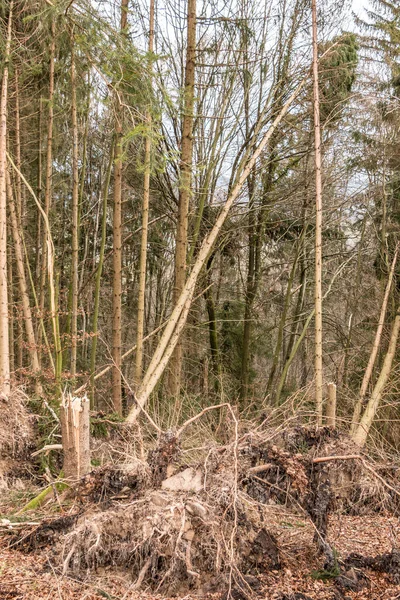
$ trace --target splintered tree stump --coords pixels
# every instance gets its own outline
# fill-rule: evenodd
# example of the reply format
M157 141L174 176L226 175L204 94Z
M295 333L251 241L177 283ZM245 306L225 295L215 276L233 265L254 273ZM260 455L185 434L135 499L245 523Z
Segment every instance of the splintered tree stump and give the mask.
M328 427L335 428L336 426L336 401L337 391L336 384L332 382L327 384L328 392L328 398L326 408L326 424Z
M60 409L60 417L62 433L62 443L64 455L63 467L65 479L76 480L90 471L90 435L89 412L89 400L86 396L82 397L74 396L70 394L63 394Z

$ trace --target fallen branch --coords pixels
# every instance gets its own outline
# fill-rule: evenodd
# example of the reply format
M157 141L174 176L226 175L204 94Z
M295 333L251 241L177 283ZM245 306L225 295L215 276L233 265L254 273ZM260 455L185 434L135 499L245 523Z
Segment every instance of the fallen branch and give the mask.
M31 452L31 457L35 457L44 452L48 452L52 450L62 450L63 447L62 444L49 444L51 445L46 445L42 448L32 453Z
M400 497L400 492L385 481L385 479L378 474L365 460L362 456L358 455L339 455L335 456L318 457L313 459L312 463L315 464L326 462L342 460L349 460L353 459L360 460L364 467L369 471L388 489Z
M206 413L212 410L219 409L219 408L228 407L231 412L232 412L232 408L230 404L228 403L220 403L222 404L214 405L205 408L199 413L196 415L192 417L183 424L177 432L177 437L179 438L185 429L191 424L200 418Z
M270 469L273 465L270 463L268 464L263 464L252 467L248 471L251 475L264 472Z

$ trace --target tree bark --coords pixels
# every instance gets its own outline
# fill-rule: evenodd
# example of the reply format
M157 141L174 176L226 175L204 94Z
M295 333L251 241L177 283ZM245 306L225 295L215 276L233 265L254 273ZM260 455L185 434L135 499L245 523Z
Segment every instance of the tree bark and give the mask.
M211 251L224 222L233 204L240 193L244 184L260 155L266 147L271 137L289 109L294 100L303 88L306 80L304 78L289 97L263 137L261 141L243 169L237 176L235 183L230 192L212 229L204 239L180 297L171 314L158 345L153 355L152 359L136 395L136 404L131 410L126 419L129 424L135 422L140 412L144 406L167 365L188 315L197 279Z
M329 427L335 428L336 424L336 407L337 391L336 384L332 382L327 384L328 392L328 396L326 410L326 425Z
M72 246L71 269L71 324L70 328L71 342L71 356L70 367L71 377L75 378L76 374L77 352L77 323L78 301L78 254L79 250L78 246L79 224L79 183L78 150L78 129L77 110L76 87L76 71L74 41L74 36L72 32L71 37L71 100L72 134L73 145L72 150Z
M317 13L316 0L312 0L312 35L313 57L313 98L314 118L315 150L316 220L315 247L315 399L317 418L317 425L322 426L323 402L323 373L322 350L322 184L321 161L321 145L318 66L317 18Z
M90 434L89 411L89 400L85 395L83 398L64 393L60 407L60 417L62 437L62 443L64 456L63 463L64 478L71 481L75 481L90 471L91 467L90 458Z
M184 287L186 276L186 263L188 243L188 221L189 205L191 194L192 170L194 105L195 95L195 62L196 40L196 0L188 0L187 11L187 45L185 75L184 104L184 111L181 146L180 179L177 231L176 238L173 304L176 305ZM168 385L168 390L171 396L177 397L180 391L182 362L182 345L178 340L170 367L170 373Z
M400 328L400 307L398 307L394 323L392 329L389 345L380 374L364 412L361 420L352 437L355 442L360 446L364 446L366 441L376 413L381 400L384 389L390 376L392 364L396 351L397 342Z
M148 111L146 117L147 127L150 129L146 136L145 142L144 173L144 183L142 213L142 227L139 270L138 308L137 325L137 345L135 363L135 370L134 379L137 387L142 379L143 363L143 342L144 330L145 308L146 275L147 253L148 227L150 188L151 158L151 135L150 131L152 120L150 111ZM148 51L152 54L154 47L154 0L150 0L149 37Z
M6 179L7 159L6 155L7 135L7 113L8 91L9 61L10 56L13 10L13 0L11 0L9 8L7 34L4 56L4 67L1 88L0 111L0 391L3 395L8 396L10 392L10 368L9 343L8 289L7 266L7 206Z
M24 263L24 255L22 242L19 229L18 218L14 201L12 194L12 187L9 173L7 170L7 190L9 213L10 213L16 263L21 301L27 341L28 340L29 352L33 374L35 378L35 390L39 395L42 391L42 387L38 378L40 374L40 367L31 309L27 283L26 279Z
M387 283L383 300L377 329L373 345L366 370L365 371L358 398L354 410L352 420L351 433L354 434L358 426L363 403L365 398L375 363L379 348L385 320L386 311L393 279L396 262L397 262L398 248L396 248L395 254L392 263Z
M122 125L121 116L122 108L118 99L116 97L115 108L115 151L114 174L113 231L113 287L112 310L112 357L114 365L112 372L112 399L114 411L122 416L121 363L121 348L122 340L121 336L122 300L122 187ZM120 25L121 33L125 33L127 28L128 0L121 0L121 20Z
M109 161L103 193L102 213L101 232L101 238L99 254L99 261L96 272L93 319L92 330L92 342L90 358L90 392L91 408L94 409L94 395L95 373L96 352L97 348L98 321L100 301L101 285L101 280L103 268L106 239L107 219L107 210L108 196L113 162L114 158L114 143L112 143Z
M47 140L45 185L44 206L44 212L47 219L49 218L52 196L53 155L53 133L54 111L53 107L54 93L54 72L55 50L55 21L53 17L51 25L50 60L49 61L49 84L48 107ZM43 320L44 316L45 296L48 266L48 249L49 237L47 227L44 227L41 249L40 291L39 292L39 319ZM42 329L39 326L38 333L38 345L41 346Z

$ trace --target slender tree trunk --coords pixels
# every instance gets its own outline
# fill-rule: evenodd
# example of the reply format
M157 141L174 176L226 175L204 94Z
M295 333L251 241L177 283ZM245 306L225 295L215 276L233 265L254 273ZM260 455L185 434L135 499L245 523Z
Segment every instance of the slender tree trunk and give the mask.
M146 273L147 253L148 227L150 188L151 158L151 134L149 130L145 140L144 175L143 203L142 205L142 227L139 272L138 306L137 329L137 343L134 378L136 385L139 385L142 377L143 363L143 346L145 307ZM152 53L154 48L154 0L150 0L149 37L149 43L148 47L149 53ZM146 115L147 126L150 130L152 120L150 111Z
M39 203L42 204L42 116L43 112L42 103L42 98L41 95L39 99L38 116L38 134L37 157L37 183L36 194ZM40 281L40 256L41 232L41 218L39 213L37 213L36 234L35 268L35 272L37 280ZM40 348L39 353L40 355Z
M48 108L47 139L46 169L45 180L44 212L48 221L50 211L52 196L53 153L53 130L54 112L53 108L54 94L54 72L55 50L55 20L53 19L51 25L50 59L49 62L49 85ZM39 290L39 319L44 319L45 296L48 266L48 245L49 241L48 228L44 226L41 250L40 292ZM41 346L42 332L41 326L39 327L38 334L38 345Z
M281 353L283 341L284 329L286 324L292 293L294 279L297 269L298 261L301 248L302 239L300 239L297 246L295 258L294 258L288 281L282 313L279 324L276 345L274 353L272 365L267 385L267 394L272 390L276 371L278 366L279 360Z
M188 221L189 205L191 194L192 172L194 108L195 92L195 63L196 41L196 0L188 0L187 9L187 50L186 57L185 78L182 137L181 146L180 181L177 230L176 239L173 303L175 307L183 290L186 278L186 263L188 243ZM180 391L182 363L182 343L178 341L170 366L169 390L170 396L177 397Z
M394 323L392 329L389 345L380 374L371 395L359 424L352 436L353 440L360 446L364 446L382 397L384 389L390 376L392 364L396 350L400 327L400 307L398 307Z
M312 0L312 35L313 57L313 97L314 119L315 145L315 174L316 196L316 222L315 245L315 399L317 418L317 425L322 426L323 402L323 374L322 351L322 183L321 160L321 143L320 120L318 64L317 19L317 13L316 0Z
M122 125L121 116L122 108L116 98L115 109L115 117L116 121L115 128L115 135L114 189L113 208L113 291L112 314L112 357L113 361L112 380L112 399L114 411L122 416L121 365L121 343L122 291L122 186ZM120 28L122 33L126 32L127 26L128 0L121 0L121 19Z
M7 171L7 191L9 211L11 219L12 233L14 243L14 247L19 286L20 296L22 306L23 318L25 324L26 338L28 343L32 369L35 380L35 389L38 394L42 393L42 388L38 378L40 374L40 367L31 309L27 283L26 279L24 263L24 255L22 241L21 239L17 212L12 193L12 187L9 173Z
M8 288L7 267L7 208L6 179L7 159L6 155L7 133L7 113L8 91L9 61L10 55L13 13L13 0L11 0L9 7L7 34L3 58L4 66L1 88L0 111L0 392L7 397L10 392L10 367L9 342Z
M107 170L106 179L104 184L102 210L101 233L101 238L99 254L99 261L96 274L92 331L92 342L90 358L90 392L91 408L94 409L94 383L97 344L98 324L99 308L100 304L101 282L102 272L103 268L106 239L107 215L107 207L109 190L113 163L114 159L114 143L112 143L111 148L109 163Z
M381 338L385 321L385 317L396 263L397 262L398 248L396 248L389 275L383 300L376 334L366 370L365 371L358 398L354 410L352 420L351 433L354 434L358 426L363 403L366 395L380 345Z
M206 284L207 288L204 294L208 316L209 338L212 363L215 380L215 391L219 391L221 383L221 379L222 373L219 346L215 305L212 288L212 281L211 270L214 259L215 253L212 253L207 261L206 270Z
M76 376L77 348L77 324L78 302L78 254L79 250L78 246L79 224L79 187L78 152L78 128L77 111L76 88L76 69L75 60L74 37L73 32L71 35L71 100L72 122L72 136L73 140L72 157L72 175L73 179L72 196L72 252L71 275L71 324L70 328L71 340L71 355L70 370L72 379Z
M114 411L122 416L121 371L121 304L122 284L121 280L122 268L121 247L122 209L121 211L122 198L122 126L118 123L116 127L116 135L114 159L114 185L113 208L113 287L112 310L112 357L114 366L112 372L112 399Z
M16 208L19 222L23 227L24 217L24 209L22 203L22 182L19 173L21 170L21 136L20 113L19 77L19 71L17 67L15 69L15 132L16 164L18 171L15 178L16 184Z
M21 368L22 366L22 339L20 335L20 327L18 326L19 331L16 339L14 328L15 328L15 320L14 315L16 312L18 317L18 308L15 306L14 299L13 270L13 265L11 253L11 248L9 245L8 252L8 269L7 273L8 279L8 294L9 316L9 349L10 355L9 359L10 365L10 377L15 378L15 347L17 347L18 355L17 353L18 361L21 355Z

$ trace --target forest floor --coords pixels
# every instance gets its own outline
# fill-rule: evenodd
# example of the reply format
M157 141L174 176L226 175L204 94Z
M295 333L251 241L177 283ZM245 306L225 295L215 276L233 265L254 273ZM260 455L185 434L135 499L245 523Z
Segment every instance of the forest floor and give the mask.
M118 573L112 568L102 569L100 573L87 575L80 582L69 576L61 576L52 565L52 561L47 552L23 553L7 546L7 539L3 538L0 550L0 600L90 600L94 599L123 600L165 598L167 596L144 591L132 591L132 578L126 573ZM334 581L313 580L312 572L322 566L312 547L312 528L308 526L289 525L291 518L286 514L287 523L282 525L279 539L282 550L282 564L279 570L262 573L260 586L255 595L266 600L304 600L308 599L335 600L343 597ZM392 551L393 541L400 538L400 525L397 516L341 516L332 517L329 529L329 537L341 557L354 552L367 557ZM388 573L379 573L367 568L364 572L367 578L365 587L358 591L346 590L346 597L350 600L393 600L400 597L400 585L394 583ZM201 597L219 599L223 594L216 592ZM185 600L199 599L199 594L188 594L184 596Z
M305 427L278 428L230 423L222 441L213 440L198 448L186 450L184 441L172 431L162 434L147 453L146 460L135 458L126 449L124 437L114 431L91 449L102 464L66 491L57 493L32 510L20 511L34 493L26 480L24 490L19 492L12 483L0 496L0 600L92 599L125 600L179 599L254 600L400 600L400 468L392 459L378 460L360 452L346 435L334 430ZM119 459L115 462L103 458L112 459L112 451Z

